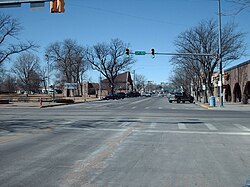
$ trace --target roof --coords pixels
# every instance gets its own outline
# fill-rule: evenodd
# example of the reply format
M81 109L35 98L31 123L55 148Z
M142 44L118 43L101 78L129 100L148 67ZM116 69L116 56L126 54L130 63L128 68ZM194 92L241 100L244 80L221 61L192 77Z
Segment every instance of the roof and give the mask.
M246 65L250 63L250 60L244 62L229 68L224 71L229 71L240 67Z
M117 77L115 79L115 83L124 83L128 82L132 83L131 75L130 72L127 71L127 72L122 73L117 75ZM108 81L109 80L105 79L101 81L104 83L108 83Z

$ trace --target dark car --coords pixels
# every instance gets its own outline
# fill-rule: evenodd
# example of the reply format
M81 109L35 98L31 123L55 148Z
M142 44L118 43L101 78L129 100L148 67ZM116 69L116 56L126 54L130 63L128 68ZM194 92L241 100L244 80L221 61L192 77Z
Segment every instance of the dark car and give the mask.
M247 180L245 185L242 187L250 187L250 180Z
M115 94L117 95L119 99L124 99L126 96L127 95L123 92L119 92Z
M170 94L168 99L170 103L174 102L175 101L178 103L182 102L183 103L187 102L185 101L190 101L188 102L193 103L194 99L194 97L190 95L185 93L186 92L183 92L179 93L174 93Z
M126 97L138 97L142 95L138 92L128 92L127 94L126 92Z
M107 100L114 99L112 100L119 99L118 95L116 94L110 94L101 99L103 100Z

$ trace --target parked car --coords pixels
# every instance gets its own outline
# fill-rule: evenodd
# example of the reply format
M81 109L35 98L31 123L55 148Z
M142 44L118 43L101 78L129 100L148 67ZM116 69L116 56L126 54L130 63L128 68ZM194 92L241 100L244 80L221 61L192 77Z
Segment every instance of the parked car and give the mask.
M151 97L152 93L150 92L143 92L142 91L141 96L146 97Z
M101 99L103 100L107 100L114 99L112 100L119 99L118 95L116 94L110 94Z
M168 99L170 103L174 102L175 101L178 103L182 102L183 103L187 102L185 101L190 101L188 102L193 103L194 99L194 97L185 93L186 92L182 92L180 93L174 93L170 94Z
M127 95L123 92L119 92L115 94L118 96L118 99L124 99L126 96Z
M157 96L160 97L164 97L164 93L163 92L159 92Z
M245 185L242 187L250 187L250 180L247 180Z
M128 92L127 94L126 92L126 97L138 97L142 95L138 92Z

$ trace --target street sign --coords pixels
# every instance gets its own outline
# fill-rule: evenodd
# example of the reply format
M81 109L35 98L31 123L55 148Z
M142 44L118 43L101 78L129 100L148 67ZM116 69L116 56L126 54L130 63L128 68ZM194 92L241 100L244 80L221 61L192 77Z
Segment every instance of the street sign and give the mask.
M144 51L135 51L135 55L145 55L147 53Z

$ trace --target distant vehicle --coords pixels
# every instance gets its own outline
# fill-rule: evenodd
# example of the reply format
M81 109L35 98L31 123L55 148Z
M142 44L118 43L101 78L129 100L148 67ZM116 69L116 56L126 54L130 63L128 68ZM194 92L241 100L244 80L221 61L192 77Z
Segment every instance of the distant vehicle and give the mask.
M143 97L151 97L152 94L149 92L142 92L141 95Z
M161 92L159 92L157 96L160 97L164 97L164 94Z
M170 103L174 102L175 101L178 103L182 102L183 103L187 102L185 101L190 101L188 102L193 103L194 99L194 97L185 93L186 92L182 92L180 93L174 93L170 94L168 99Z
M127 94L126 92L126 97L138 97L142 95L138 92L128 92Z
M119 99L118 95L116 94L110 94L101 99L104 100L108 100L112 99L115 100Z
M118 99L124 99L126 96L127 95L123 92L119 92L115 94L118 96Z
M247 180L245 185L242 187L250 187L250 180Z

